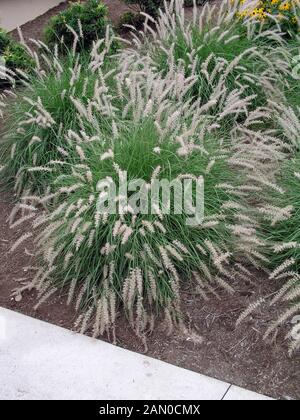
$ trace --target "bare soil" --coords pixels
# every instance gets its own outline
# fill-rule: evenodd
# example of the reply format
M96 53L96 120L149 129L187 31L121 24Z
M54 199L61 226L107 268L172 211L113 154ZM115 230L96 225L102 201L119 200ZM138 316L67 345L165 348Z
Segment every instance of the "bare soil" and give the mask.
M187 291L183 292L183 308L186 315L187 334L179 333L167 337L163 329L158 326L154 333L147 338L148 355L187 369L211 376L279 399L300 399L300 356L299 352L290 359L287 354L287 344L284 338L289 327L286 323L272 343L263 342L262 338L267 326L280 309L276 308L263 307L250 317L239 327L235 328L235 322L240 313L256 298L274 293L279 289L277 284L271 284L262 273L255 273L255 284L237 282L234 297L220 291L220 299L212 298L207 302ZM23 293L21 300L17 302L12 296L12 291L33 275L29 267L35 265L33 244L29 241L25 244L26 249L21 248L12 253L8 252L12 245L24 232L24 228L9 229L7 219L14 205L13 194L1 192L0 200L0 306L67 328L71 329L77 316L74 308L65 306L66 297L63 291L55 295L35 312L33 308L36 303L34 291ZM144 346L131 330L125 318L120 315L118 320L117 337L119 346L138 352L144 352ZM33 21L23 25L22 29L25 39L42 37L43 29L50 17L67 7L67 4L63 3ZM106 0L113 23L117 24L119 17L127 8L120 0Z

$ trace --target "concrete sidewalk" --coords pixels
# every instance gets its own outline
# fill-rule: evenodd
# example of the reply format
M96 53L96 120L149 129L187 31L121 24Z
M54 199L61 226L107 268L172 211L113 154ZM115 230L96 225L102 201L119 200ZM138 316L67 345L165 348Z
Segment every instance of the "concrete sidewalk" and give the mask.
M10 31L25 23L30 21L43 14L63 1L64 0L0 0L0 27L4 28L5 30Z
M137 400L146 399L151 400L162 399L179 400L198 400L247 399L256 400L269 398L244 390L221 381L198 374L112 345L99 340L93 339L47 323L17 313L0 307L0 400L106 400Z

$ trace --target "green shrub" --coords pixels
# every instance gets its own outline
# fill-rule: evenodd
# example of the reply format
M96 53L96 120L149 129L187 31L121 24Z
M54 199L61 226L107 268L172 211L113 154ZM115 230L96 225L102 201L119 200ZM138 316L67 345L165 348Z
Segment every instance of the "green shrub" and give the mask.
M158 14L159 9L163 10L164 8L164 0L125 0L126 3L132 6L136 6L139 10L150 15L151 16L156 17ZM194 5L194 0L188 0L184 0L184 4L186 7L190 7ZM207 0L195 0L196 1L196 5L203 5ZM168 3L171 0L167 0Z
M0 28L0 58L4 60L5 66L9 72L15 73L16 70L19 69L26 72L30 72L32 69L34 64L33 60L29 55L25 47L19 43L14 41L7 33ZM0 79L0 87L8 85L12 83L6 79ZM14 77L12 78L18 79L20 76L16 74L8 73Z
M100 0L89 0L86 2L77 2L70 5L67 9L51 19L49 25L46 27L44 35L45 40L51 47L55 44L61 45L63 49L71 50L74 45L74 34L72 30L78 35L77 50L89 49L94 41L105 38L107 29L109 24L107 7Z
M125 0L125 3L132 6L137 6L138 10L139 10L150 15L151 16L156 17L158 14L159 9L163 9L164 4L164 0Z
M143 25L145 18L141 15L139 13L135 13L130 11L126 11L120 18L119 23L119 27L121 30L124 29L124 25L129 25L134 27L137 29L139 29L143 27Z
M4 30L0 28L0 49L1 55L3 52L9 44L10 43L10 39L8 35Z
M21 44L12 42L5 50L3 56L5 60L5 62L9 69L13 71L17 69L26 70L24 71L29 70L30 71L33 67L33 60L28 54L26 50Z
M127 4L132 6L136 6L137 9L143 12L148 14L153 17L157 17L159 9L163 10L164 8L164 0L124 0ZM186 7L190 7L194 5L194 0L184 0L184 4ZM203 5L207 0L196 0L196 4L199 5ZM171 0L167 0L168 3Z
M204 4L208 1L210 0L184 0L184 5L187 7L192 7L195 3L196 1L196 5L200 6Z

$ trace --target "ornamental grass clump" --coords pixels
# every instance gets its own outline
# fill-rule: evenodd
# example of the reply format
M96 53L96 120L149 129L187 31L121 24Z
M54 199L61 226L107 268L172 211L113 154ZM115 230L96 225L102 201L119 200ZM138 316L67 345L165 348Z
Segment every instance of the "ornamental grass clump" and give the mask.
M23 80L23 88L6 92L6 96L13 96L14 100L7 100L3 97L1 103L7 122L1 133L4 139L0 145L1 163L4 167L1 174L3 183L13 185L17 195L21 195L24 189L39 192L48 187L51 181L52 171L51 167L44 167L51 161L55 162L61 155L59 151L62 147L66 150L69 146L65 140L65 136L69 130L80 131L80 121L75 117L77 110L76 105L77 99L85 105L89 104L93 96L96 81L101 77L109 79L109 75L117 65L111 54L111 46L114 39L107 30L107 38L97 41L94 45L90 54L76 54L76 37L74 41L74 49L67 55L60 57L56 46L53 52L42 42L36 42L39 52L31 52L35 62L35 66L31 75L16 70L16 75L22 74ZM31 167L44 168L43 172L38 172Z
M145 35L137 34L134 43L138 48L138 52L134 49L132 53L148 55L156 69L165 73L174 66L178 66L183 69L186 76L192 75L197 76L197 82L193 87L193 95L202 97L205 102L211 93L211 84L215 84L224 79L227 90L242 89L245 96L256 94L255 106L265 105L270 88L282 83L284 77L289 71L288 60L289 54L279 28L271 30L265 30L253 20L249 20L242 25L236 18L237 5L230 6L227 1L223 2L218 10L207 3L201 12L195 7L192 20L186 20L183 0L175 0L165 4L165 12L161 11L156 20L148 16L145 23Z
M35 287L38 291L39 299L37 307L61 288L67 290L67 303L74 304L79 313L76 326L82 333L91 327L95 337L107 332L115 338L115 327L118 312L124 312L136 334L144 340L146 331L153 329L156 318L163 314L168 334L176 326L183 325L184 315L181 311L181 288L189 285L206 300L210 294L217 294L220 287L233 294L232 280L249 276L243 260L234 261L235 249L232 238L239 242L244 240L250 260L261 259L256 241L255 223L251 221L245 200L250 190L243 186L244 173L236 178L232 168L241 164L245 156L242 150L238 152L240 160L230 162L230 134L222 129L222 122L230 113L237 118L247 107L247 101L218 89L214 92L207 104L201 105L200 101L185 101L186 94L195 80L173 70L165 77L154 72L147 61L133 62L129 56L115 76L120 101L119 108L113 105L112 99L103 87L104 79L98 79L90 106L76 101L77 118L81 126L80 132L69 130L66 139L71 148L61 151L60 161L56 163L57 173L52 194L32 197L23 195L21 204L13 213L10 223L29 201L33 207L28 215L23 215L27 223L31 213L35 213L40 203L47 204L48 211L34 218L33 229L38 231L35 242L40 265L32 281L16 294ZM146 183L139 204L149 196L156 181L195 181L204 178L204 199L205 211L203 224L190 224L188 208L177 214L174 210L179 203L172 194L167 203L171 210L167 213L160 194L151 211L136 211L131 201L124 201L124 194L118 189L126 178L134 183L142 180ZM109 198L106 188L112 185L117 186L113 203L123 210L101 211L98 206ZM216 98L223 103L223 109L216 119L208 113ZM111 121L104 131L101 121L103 114ZM194 206L195 190L187 208ZM22 244L24 237L17 242L14 249ZM133 194L129 193L129 198L134 199Z
M273 196L273 216L271 219L271 225L267 227L265 235L268 243L271 247L270 254L271 272L270 277L271 281L276 281L279 285L279 292L269 300L271 306L279 302L287 304L287 309L283 311L279 318L270 324L265 334L265 338L269 338L276 333L278 328L285 322L299 313L300 307L300 233L299 229L300 201L300 154L299 149L292 158L284 163L278 180L284 191L284 194L279 196ZM300 346L300 339L299 320L295 322L287 336L290 342L290 354Z
M247 316L262 305L274 306L279 303L281 308L280 314L278 318L272 320L265 331L264 338L272 341L276 338L279 328L288 322L292 325L286 337L289 343L289 353L291 354L300 347L299 313L300 309L300 277L299 273L300 265L300 235L299 231L300 197L300 162L299 151L294 158L284 163L282 169L278 182L282 189L282 193L277 195L273 193L268 205L261 206L258 210L269 223L264 225L264 230L261 231L265 246L267 259L266 264L269 274L269 281L278 284L278 292L254 302L241 314L238 320L238 324Z
M287 45L289 53L290 59L290 68L289 75L285 78L285 82L283 87L283 91L284 97L281 101L277 101L277 102L289 105L295 109L300 106L299 86L300 68L300 36L298 39L290 40Z
M275 154L272 167L266 165L265 170L269 172L269 180L264 180L260 173L259 178L265 187L259 194L255 208L256 215L260 221L259 235L263 243L263 255L265 259L264 264L270 281L278 286L278 292L253 302L249 306L240 316L237 322L238 324L254 311L262 305L271 306L279 303L282 310L278 318L271 321L265 332L264 338L273 341L277 336L279 327L290 321L292 326L286 337L289 342L289 349L290 355L300 347L299 325L300 295L300 237L299 233L300 195L300 160L299 156L300 150L300 109L294 109L289 106L270 101L270 113L276 121L278 139L277 146L273 144L273 152L278 155L277 165Z

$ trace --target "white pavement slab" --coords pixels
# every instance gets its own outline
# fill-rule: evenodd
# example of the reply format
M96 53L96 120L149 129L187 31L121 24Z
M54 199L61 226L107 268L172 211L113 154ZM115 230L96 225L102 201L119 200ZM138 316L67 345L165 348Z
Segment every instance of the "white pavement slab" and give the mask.
M104 400L156 399L185 400L221 400L227 392L230 398L230 384L189 371L112 345L99 340L93 339L0 307L0 400L56 400ZM239 397L248 395L239 393Z
M194 373L145 356L128 351L104 342L87 337L5 309L0 309L0 376L0 399L97 399L221 399L229 387L229 384Z
M23 24L34 19L40 15L44 14L46 12L50 9L58 5L63 0L0 0L0 27L4 28L5 30L10 31Z

